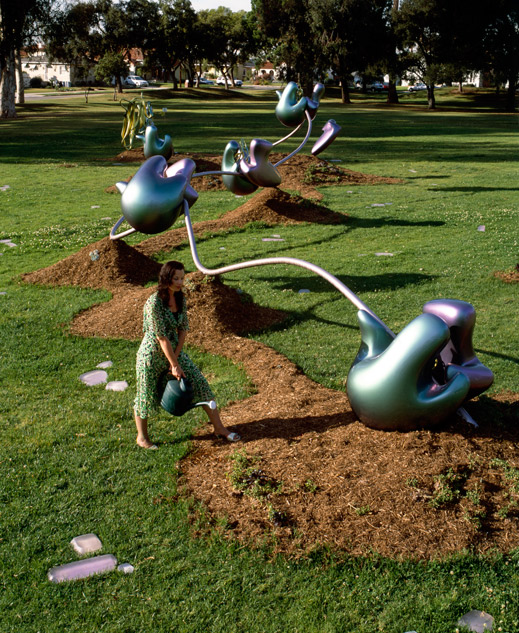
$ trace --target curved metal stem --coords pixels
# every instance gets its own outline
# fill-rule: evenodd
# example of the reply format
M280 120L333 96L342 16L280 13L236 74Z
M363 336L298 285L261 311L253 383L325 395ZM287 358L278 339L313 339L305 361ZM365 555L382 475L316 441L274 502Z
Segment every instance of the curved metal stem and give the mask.
M203 266L198 256L194 233L189 212L189 205L184 200L184 209L185 221L193 260L197 269L207 275L218 275L246 268L264 265L283 264L295 265L306 269L322 277L332 285L352 303L359 309L367 312L382 325L389 334L394 337L395 335L373 311L343 283L337 278L320 267L306 261L294 258L286 257L278 257L253 260L227 266L216 269L210 269Z
M283 142L288 139L292 136L301 128L304 123L304 121L303 121L291 132L288 135L281 139L273 143L272 145L275 146L282 143Z
M123 237L127 236L137 231L135 230L137 229L133 228L133 227L117 235L115 233L119 227L125 219L125 217L123 216L115 223L110 232L110 239L113 240L119 239Z
M191 178L194 178L202 176L217 175L224 175L239 176L246 177L238 172L222 171L208 171L206 172L201 172L192 174Z
M277 167L287 161L301 150L308 140L310 136L312 129L312 120L307 110L305 110L305 114L308 122L308 130L306 135L304 139L298 148L281 160L274 164L274 167Z

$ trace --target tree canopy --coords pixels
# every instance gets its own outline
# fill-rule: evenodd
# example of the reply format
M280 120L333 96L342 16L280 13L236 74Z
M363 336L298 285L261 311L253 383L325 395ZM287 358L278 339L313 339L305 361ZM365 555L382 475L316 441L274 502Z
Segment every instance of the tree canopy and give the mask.
M182 66L190 81L205 67L213 65L229 84L234 83L234 68L252 58L271 61L285 81L295 80L306 94L311 94L315 82L332 76L341 82L343 102L349 102L349 84L354 74L376 78L386 74L395 82L397 77L418 78L428 86L428 107L435 108L434 84L456 81L461 85L470 73L485 71L498 87L507 84L507 109L514 109L519 78L519 0L495 0L490 5L482 0L279 0L252 0L252 10L234 12L224 7L196 12L188 0L0 0L0 88L2 117L15 116L15 60L19 50L44 41L49 58L71 63L77 79L85 79L94 72L98 79L114 79L122 92L120 77L126 73L133 49L140 49L144 56L144 66L158 76L172 77L177 89L177 69Z

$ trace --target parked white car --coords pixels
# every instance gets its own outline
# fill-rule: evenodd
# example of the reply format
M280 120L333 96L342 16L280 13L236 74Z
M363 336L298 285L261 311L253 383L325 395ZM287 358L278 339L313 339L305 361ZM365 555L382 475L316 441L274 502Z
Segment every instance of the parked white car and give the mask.
M219 76L216 81L217 86L218 85L225 85L225 77L221 76ZM234 82L234 86L237 87L241 87L243 83L241 79L235 79ZM232 86L232 82L230 78L229 77L227 82L229 86Z
M138 87L148 87L149 85L148 81L137 75L129 75L123 82L125 86Z
M408 87L408 91L410 92L414 92L418 91L427 90L427 86L423 83L418 83L414 85Z

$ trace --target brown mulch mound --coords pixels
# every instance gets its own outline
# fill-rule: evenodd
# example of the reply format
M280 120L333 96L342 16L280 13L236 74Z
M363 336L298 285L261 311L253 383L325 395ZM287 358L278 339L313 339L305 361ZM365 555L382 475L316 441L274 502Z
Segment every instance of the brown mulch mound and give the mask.
M481 425L477 429L457 419L450 420L440 429L409 432L383 432L364 427L351 410L345 392L328 389L310 380L292 363L276 351L241 335L282 322L286 315L251 303L247 297L216 279L193 272L185 283L190 322L189 342L215 354L226 356L244 368L254 385L255 393L245 400L231 403L222 410L223 421L243 436L243 443L231 444L214 438L208 425L195 434L192 453L179 465L184 492L200 502L210 518L205 524L193 514L193 533L215 526L229 536L248 544L269 543L274 551L298 557L321 545L356 556L377 552L383 556L431 559L466 550L480 552L509 551L519 546L519 395L510 393L481 398L466 407ZM183 227L149 238L133 248L121 241L101 240L48 268L24 275L25 282L52 285L73 285L110 290L114 298L79 314L71 325L72 334L137 340L141 337L143 303L155 288L144 285L156 279L159 265L149 257L157 252L172 249L187 238ZM256 219L274 223L309 221L346 222L348 218L280 190L265 190L248 199L244 205L219 220L195 224L197 234L227 228Z
M322 194L315 188L328 185L362 185L385 184L401 184L403 180L395 178L383 177L352 171L312 155L298 154L278 167L284 189L300 192L305 198L322 199ZM196 173L221 170L221 156L202 153L179 153L173 155L169 161L170 165L185 158L191 158L196 164ZM191 185L198 191L225 190L221 177L217 176L192 177ZM108 160L114 162L125 163L144 162L143 147L127 150ZM269 162L276 163L285 157L284 153L271 153ZM105 191L112 193L117 193L116 186L110 186Z
M507 283L515 283L519 282L519 264L517 264L515 268L511 270L507 271L495 271L494 276Z
M22 275L22 279L28 283L59 286L77 286L87 288L114 290L126 285L142 285L151 280L157 279L161 265L129 246L122 240L112 240L107 237L82 249L78 252L47 268L30 273Z
M252 196L246 199L245 203L236 209L225 214L222 218L215 220L202 221L192 225L196 237L206 234L245 226L251 222L260 221L273 225L287 225L308 222L328 224L338 224L347 222L347 215L334 212L312 201L276 188L271 188L260 190ZM187 240L187 230L182 227L153 236L139 243L136 247L141 253L151 256L158 252L166 252L175 248ZM196 219L196 205L191 215Z

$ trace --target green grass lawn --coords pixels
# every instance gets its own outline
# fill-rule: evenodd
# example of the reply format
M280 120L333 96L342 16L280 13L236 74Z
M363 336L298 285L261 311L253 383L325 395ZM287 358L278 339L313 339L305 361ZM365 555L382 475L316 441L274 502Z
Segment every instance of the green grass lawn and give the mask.
M137 451L131 412L137 342L73 337L66 328L76 313L109 298L108 292L22 285L19 275L51 264L106 236L120 214L119 197L104 190L135 173L135 165L117 165L123 110L108 92L82 97L28 102L15 121L0 121L0 240L10 239L16 246L0 243L0 380L1 475L0 536L0 627L3 632L194 632L262 632L454 633L459 617L474 608L494 615L495 629L510 633L519 629L519 552L481 558L470 553L428 563L370 558L353 560L323 549L302 560L290 560L226 540L208 522L198 526L208 536L194 540L189 519L192 502L178 493L179 461L189 451L191 434L202 418L197 410L173 421L165 412L152 419L153 437L162 445L158 452ZM426 112L423 95L404 96L400 107L384 107L384 95L355 96L352 106L342 106L332 92L322 102L313 139L329 117L343 126L342 134L322 156L355 171L403 179L403 184L325 188L323 204L345 215L345 224L272 227L260 223L198 240L200 258L209 267L278 254L306 259L338 276L396 332L420 313L426 300L448 297L471 301L478 312L474 340L477 355L495 372L495 382L485 399L506 390L517 392L519 356L518 286L502 283L493 272L513 269L518 262L517 117L496 111L478 101L473 112L467 108L477 97L438 91L438 112ZM243 288L257 303L288 311L289 319L279 327L254 335L298 364L310 378L340 391L360 341L355 308L323 280L293 266L256 267L224 276L226 283ZM208 91L150 92L155 112L168 111L155 119L160 132L172 135L176 151L222 152L228 140L260 137L274 141L288 133L275 119L273 93ZM136 567L132 575L116 573L55 586L46 579L48 568L77 559L68 542L75 536L91 532L102 538L104 551ZM189 349L211 381L221 404L247 396L252 390L247 376L229 361ZM194 222L215 218L244 202L230 193L202 193L191 214ZM83 386L78 375L112 359L109 380L127 380L131 388L121 393ZM173 255L195 270L187 246ZM299 144L294 139L279 147L289 152ZM285 242L262 242L275 232ZM144 236L134 235L126 241L137 243Z

